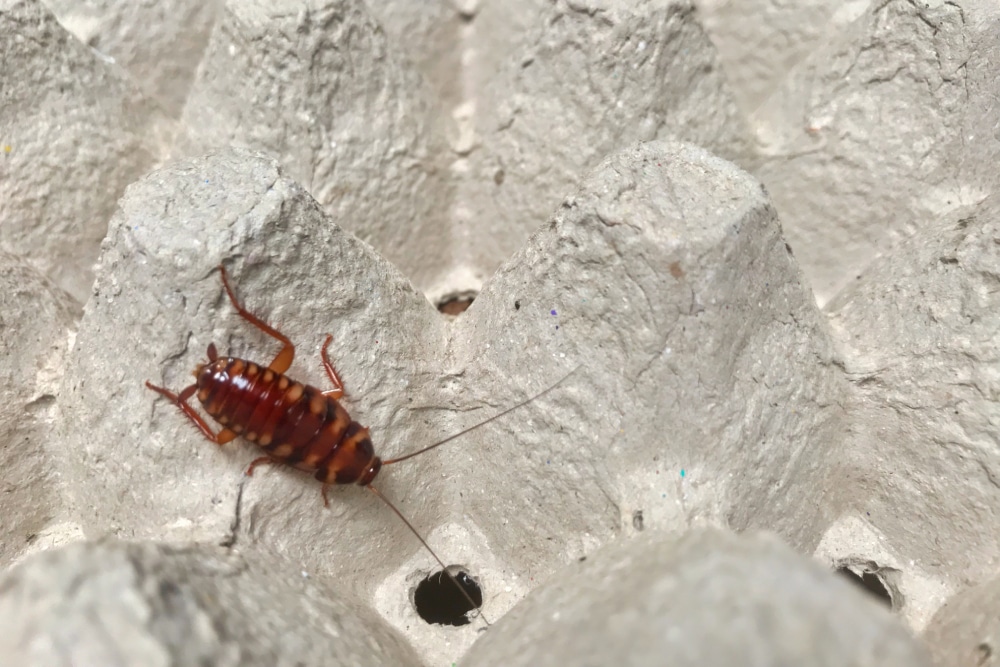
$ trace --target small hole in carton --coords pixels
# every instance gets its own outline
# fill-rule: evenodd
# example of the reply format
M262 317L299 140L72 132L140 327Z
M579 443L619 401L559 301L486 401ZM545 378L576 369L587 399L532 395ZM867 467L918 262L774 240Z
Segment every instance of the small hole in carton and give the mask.
M843 576L863 590L872 595L890 609L892 608L892 598L890 593L877 573L865 571L860 575L846 567L842 567L836 570L837 574Z
M438 311L444 314L455 316L459 315L469 308L477 295L475 292L462 292L443 297L437 304Z
M976 648L975 653L976 667L981 667L987 664L991 657L993 652L990 644L986 642L982 642Z
M481 607L483 598L482 591L478 583L462 570L455 571L455 577L474 603L475 607L470 606L469 601L458 589L455 584L444 572L439 570L425 578L417 585L413 599L418 615L429 624L460 626L470 623L469 612L476 608Z

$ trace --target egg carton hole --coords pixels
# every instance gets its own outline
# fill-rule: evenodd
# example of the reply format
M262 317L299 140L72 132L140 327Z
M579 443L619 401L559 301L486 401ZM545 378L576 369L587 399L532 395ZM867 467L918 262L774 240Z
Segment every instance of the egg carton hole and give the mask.
M436 307L442 314L454 316L458 316L469 308L478 295L477 291L462 291L446 295L437 302Z
M469 624L475 616L470 617L469 612L482 607L483 593L479 583L463 570L453 570L454 577L475 604L474 608L469 601L457 588L454 581L442 570L432 573L419 582L414 591L413 602L419 616L429 624L449 625L458 627Z
M877 572L865 570L859 573L847 567L841 567L836 570L836 574L840 575L876 599L890 609L894 609L893 597L889 590Z

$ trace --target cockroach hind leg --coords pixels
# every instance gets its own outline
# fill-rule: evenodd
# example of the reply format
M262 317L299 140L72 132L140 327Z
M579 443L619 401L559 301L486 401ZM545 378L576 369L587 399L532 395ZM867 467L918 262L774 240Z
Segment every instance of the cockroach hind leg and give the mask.
M328 348L333 339L333 335L327 334L324 342L321 348L321 356L322 364L330 380L333 385L333 389L323 392L323 394L338 400L344 396L345 392L342 381L339 376L328 355Z
M330 504L328 497L328 490L331 485L328 483L324 483L321 490L321 494L324 504L324 506L328 508Z

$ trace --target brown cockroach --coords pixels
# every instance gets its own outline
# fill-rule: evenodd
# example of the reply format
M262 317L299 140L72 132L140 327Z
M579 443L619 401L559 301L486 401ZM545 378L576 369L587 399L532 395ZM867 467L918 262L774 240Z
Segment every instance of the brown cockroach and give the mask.
M246 321L282 343L283 347L266 368L248 360L219 356L214 343L208 345L208 363L199 364L194 372L197 381L177 394L147 381L146 386L174 403L207 439L221 446L240 435L259 446L266 453L251 462L245 474L251 476L256 466L265 463L281 463L315 474L315 478L323 483L321 493L325 505L330 506L327 492L330 485L355 483L370 490L398 516L438 563L486 625L490 625L473 599L410 522L372 483L382 467L406 460L440 446L513 411L553 390L574 373L575 369L544 390L491 417L435 443L406 455L384 461L377 456L367 428L353 421L339 401L344 395L343 384L327 353L333 335L328 334L321 348L322 365L334 386L326 391L293 380L285 375L294 358L295 347L289 338L244 308L233 293L224 266L219 266L223 286L232 305ZM217 434L208 423L187 401L195 394L209 415L223 427Z

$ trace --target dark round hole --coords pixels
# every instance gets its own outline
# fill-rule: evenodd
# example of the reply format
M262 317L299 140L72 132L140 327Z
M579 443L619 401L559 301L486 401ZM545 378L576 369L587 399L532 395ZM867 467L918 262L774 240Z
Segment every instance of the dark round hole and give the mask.
M472 606L467 598L461 593L453 580L441 570L428 576L418 584L414 593L414 602L417 612L423 620L430 624L460 626L471 623L467 613L482 606L483 597L479 584L463 571L456 571L455 578L476 605Z
M841 566L836 572L876 598L888 607L892 608L892 599L890 594L878 576L874 573L865 571L861 576L848 568Z
M469 308L475 299L476 293L465 292L460 294L449 296L444 298L438 302L437 307L440 312L447 315L459 315Z

